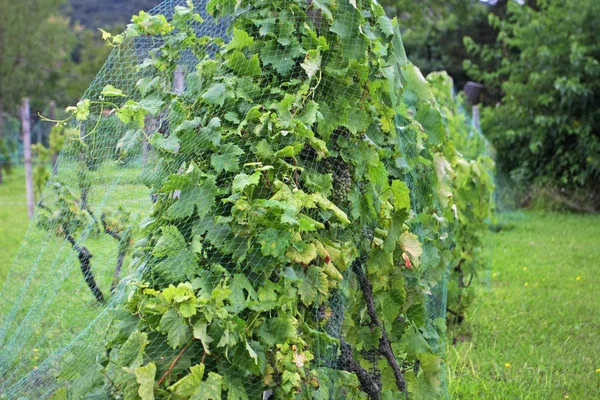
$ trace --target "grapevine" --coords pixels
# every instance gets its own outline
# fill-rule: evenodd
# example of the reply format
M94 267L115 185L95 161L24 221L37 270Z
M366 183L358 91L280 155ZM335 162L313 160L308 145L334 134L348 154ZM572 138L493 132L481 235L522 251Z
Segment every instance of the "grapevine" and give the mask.
M141 35L161 37L138 87L142 100L126 99L114 111L130 132L161 112L167 115L166 128L148 136L161 178L147 180L155 201L132 267L142 273L127 288L123 329L109 333L106 355L99 360L101 377L90 390L124 398L171 397L181 399L243 399L273 396L277 399L350 399L433 398L443 393L439 380L442 358L434 339L443 336L443 322L427 319L428 294L438 287L451 260L451 239L441 234L454 224L451 162L457 156L443 123L431 126L425 122L442 117L427 82L405 56L396 20L389 20L376 2L239 1L211 0L206 9L215 18L232 18L231 40L197 35L194 27L203 20L191 7L176 7L172 21L161 15L138 14L124 35L105 37L115 47ZM180 55L191 51L199 61L189 74L182 94L168 88ZM420 207L413 207L412 181L430 182L419 189ZM102 92L108 97L127 95L111 86Z

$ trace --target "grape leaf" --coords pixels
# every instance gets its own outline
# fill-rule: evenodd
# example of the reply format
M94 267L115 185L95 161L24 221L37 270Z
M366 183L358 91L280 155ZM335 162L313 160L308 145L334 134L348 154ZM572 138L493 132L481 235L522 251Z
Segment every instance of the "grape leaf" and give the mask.
M338 35L343 40L353 39L357 33L357 24L353 23L353 21L355 18L355 12L350 12L338 17L331 26L330 31Z
M248 341L245 342L246 348L246 349L251 358L254 360L257 365L258 365L258 358L257 354L253 348L252 348L248 342Z
M289 74L296 63L296 59L304 53L304 51L300 45L295 41L286 46L282 46L275 40L265 41L261 53L261 59L265 65L271 65L279 74L284 75Z
M116 360L114 361L117 366L122 367L136 367L141 365L142 361L141 357L145 348L148 343L147 333L136 332L132 333L120 349Z
M419 355L430 352L431 348L419 330L413 327L408 327L404 333L400 342L400 347L407 355L408 359L412 360L419 357Z
M207 354L211 354L210 351L209 346L214 340L207 332L208 324L205 320L201 319L194 324L193 330L193 334L194 338L199 339L201 342L204 350Z
M161 236L154 247L152 253L154 256L161 257L173 255L177 255L182 250L186 247L185 239L177 227L173 225L168 225L161 227Z
M447 134L446 126L445 126L440 113L431 103L423 103L416 112L415 118L421 125L427 134L429 142L434 145L441 145Z
M240 312L246 308L247 300L258 300L257 293L248 279L244 274L234 274L229 286L231 293L229 297L230 299L232 311L236 314ZM246 297L246 293L248 294Z
M221 375L211 372L209 372L207 379L200 384L190 399L193 400L221 400L222 384L223 379Z
M244 173L239 174L235 176L232 184L232 190L234 193L238 192L242 192L246 187L251 186L256 186L259 182L262 174L259 170L250 176Z
M399 210L403 209L410 210L411 206L410 201L410 191L406 183L397 180L392 181L391 190L393 195L393 199L392 201L395 209Z
M220 147L219 153L213 154L211 156L211 164L218 174L223 171L232 172L236 171L239 167L238 163L240 154L241 155L245 153L239 146L229 143L228 143Z
M403 287L402 290L390 289L386 291L377 293L375 296L374 295L378 313L381 317L382 321L387 324L392 323L403 311L406 295Z
M392 255L380 248L376 248L371 252L367 261L367 272L373 286L373 290L377 291L382 288L386 288L388 284L390 275L394 267Z
M313 77L321 67L322 57L318 51L314 50L310 50L307 54L303 63L301 63L301 66L307 74L309 78Z
M175 154L179 152L180 146L179 142L176 136L172 135L166 138L161 134L157 132L152 135L149 141L154 148L162 150L169 153L173 153Z
M176 226L172 225L161 227L161 236L153 249L152 254L157 257L167 257L162 260L154 267L155 271L161 274L165 277L171 277L177 282L192 278L196 272L198 257L188 248L184 238Z
M148 112L141 107L136 102L132 100L128 100L122 107L118 109L117 114L118 117L125 126L131 123L135 124L138 128L143 128L145 124L145 117Z
M399 244L402 250L410 256L412 262L415 266L419 266L419 259L423 251L421 244L417 236L409 232L406 232L401 235L399 240Z
M118 89L113 86L109 84L105 86L102 90L101 95L105 97L126 97L127 95L123 93L123 91L119 89Z
M283 315L278 317L268 319L262 324L258 330L258 333L261 338L262 343L268 346L274 346L277 344L282 344L294 339L297 335L295 326L296 320L292 317L288 315Z
M317 299L317 295L319 294L323 295L322 299L325 299L328 293L328 281L327 276L320 268L312 266L307 269L306 273L301 273L301 281L298 287L298 292L303 303L308 306L314 303Z
M169 281L178 282L193 278L197 272L198 264L198 257L192 252L186 249L177 254L167 257L154 266L154 271L162 276L163 279L169 279Z
M279 286L269 280L266 280L263 285L259 288L258 293L258 299L260 303L268 302L272 302L276 301L278 297L277 293Z
M227 67L241 76L255 77L259 77L262 75L262 71L259 59L258 54L254 54L249 60L240 51L234 51L228 58L225 64Z
M174 384L168 388L169 390L178 396L185 397L189 397L193 395L197 390L197 389L202 383L205 371L205 364L199 364L191 367L190 369L190 373Z
M381 338L382 334L381 329L375 327L363 326L358 329L357 336L357 343L356 347L359 351L363 349L367 350L370 349L377 349L379 346L379 342Z
M138 102L139 106L150 114L156 116L162 109L165 103L158 97L146 97Z
M394 33L394 28L390 19L385 16L380 16L377 21L377 23L382 32L383 33L388 37L393 35Z
M131 129L133 130L128 130L118 142L116 148L120 152L124 154L131 153L139 142L143 134L143 131L138 129Z
M231 376L231 375L227 374L224 378L224 385L227 391L227 400L249 400L247 392L244 386L244 383L241 378Z
M313 0L312 2L312 6L318 9L327 20L328 21L333 21L333 15L329 7L328 8L328 4L334 5L335 3L325 0Z
M232 38L228 45L224 48L228 50L242 49L252 45L254 42L254 38L245 31L234 27L233 32Z
M228 99L233 98L233 92L228 88L226 84L222 83L216 83L209 88L201 97L209 104L216 106L223 106L227 98Z
M154 389L156 370L156 365L152 362L147 365L142 367L136 368L135 371L136 380L139 385L138 394L142 400L154 400Z
M286 256L295 262L300 263L306 265L310 264L317 256L317 250L315 245L311 243L303 242L296 242L287 250Z
M403 231L403 226L408 214L405 210L395 213L392 217L390 228L388 229L388 233L384 241L384 250L388 253L392 253L396 247L399 239Z
M282 231L272 228L268 228L259 234L258 241L261 245L263 255L268 256L280 257L284 255L292 240L292 232Z
M319 106L314 100L310 100L305 106L302 112L298 118L303 123L308 127L310 127L316 123L316 122L322 118L322 115L318 112Z
M169 207L166 214L171 219L177 219L189 217L193 214L195 208L199 217L201 218L209 214L216 203L216 197L218 190L214 178L208 178L204 183L197 185L192 185L187 187L182 190L179 199Z
M407 80L407 86L409 90L416 94L419 99L426 101L435 101L431 90L426 80L419 69L414 65L410 63L404 65L402 69Z
M164 333L168 335L167 341L173 349L177 349L187 343L192 337L189 326L184 319L180 316L175 308L170 308L162 317L160 321L159 327L162 333Z

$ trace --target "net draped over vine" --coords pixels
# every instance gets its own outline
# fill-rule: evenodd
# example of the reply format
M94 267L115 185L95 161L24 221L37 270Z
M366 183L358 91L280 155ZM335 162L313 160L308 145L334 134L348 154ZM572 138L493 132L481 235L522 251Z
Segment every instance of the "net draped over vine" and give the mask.
M0 294L0 396L7 398L77 398L286 399L439 398L445 396L443 353L450 267L469 252L463 249L470 237L460 233L460 225L472 217L482 221L490 215L469 215L472 203L454 201L458 195L480 187L472 171L492 170L492 164L471 165L483 149L464 155L455 150L447 109L436 100L428 82L406 57L396 21L389 20L378 5L369 1L169 1L135 18L125 34L105 37L116 48L80 103L70 110L74 120L62 130L67 142L38 205L36 215Z

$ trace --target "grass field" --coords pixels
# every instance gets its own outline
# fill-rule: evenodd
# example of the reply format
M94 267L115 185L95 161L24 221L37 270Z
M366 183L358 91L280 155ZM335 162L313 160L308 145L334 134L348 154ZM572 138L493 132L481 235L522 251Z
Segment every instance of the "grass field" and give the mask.
M50 368L56 360L49 361L48 356L69 345L76 336L82 346L92 347L101 344L95 335L107 322L99 314L100 309L91 294L84 281L76 253L68 242L55 234L54 230L46 231L38 226L35 218L30 227L24 203L24 173L19 167L0 188L0 233L0 359L10 367L0 365L2 371L12 371L0 375L0 381L8 387L31 370L37 368ZM136 219L145 216L152 207L148 189L138 182L139 169L120 166L115 163L105 163L96 171L88 173L93 186L89 193L88 202L91 210L97 215L122 207L140 212ZM109 290L116 264L118 242L100 231L91 222L88 227L75 233L79 245L86 247L93 256L91 264L95 279L105 296L109 295ZM63 162L59 175L61 182L67 182L74 191L77 187L77 167ZM54 209L54 191L46 191L44 204ZM129 257L125 259L122 276L128 275ZM41 360L46 360L44 365L37 365Z
M600 399L600 216L567 215L528 212L503 215L505 230L487 235L486 244L492 256L491 284L483 286L468 318L472 329L472 339L448 347L448 364L452 399L568 399L587 400Z
M460 339L455 345L448 345L448 373L452 399L574 399L589 400L600 399L600 216L591 216L522 212L501 215L502 229L499 233L489 233L485 239L492 263L490 274L482 277L478 297L468 317L468 324L451 334ZM0 286L4 280L29 225L26 212L22 170L17 170L0 188ZM65 246L64 259L62 270L72 268L73 285L78 285L78 292L87 299L89 295L82 284L72 252ZM131 184L110 195L105 201L113 204L123 200L123 193L144 193L140 186ZM104 241L92 240L87 244L100 261L108 248ZM61 321L69 327L69 318L81 318L81 315L67 313ZM110 278L110 268L101 285L106 286ZM50 246L60 246L62 241L53 238ZM35 230L27 235L36 238ZM19 257L28 257L26 251Z
M4 184L0 185L0 288L4 281L7 273L17 253L29 225L25 196L24 170L20 168L14 171L11 175L4 174Z

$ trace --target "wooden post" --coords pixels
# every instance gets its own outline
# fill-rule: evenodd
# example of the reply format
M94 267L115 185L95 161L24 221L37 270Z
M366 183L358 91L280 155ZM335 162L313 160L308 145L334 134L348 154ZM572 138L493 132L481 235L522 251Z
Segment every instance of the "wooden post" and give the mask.
M4 123L4 108L2 103L0 103L0 143L2 142ZM4 162L0 161L0 184L4 183L3 182L3 163Z
M179 95L183 93L184 91L185 81L184 76L184 72L181 66L177 66L177 67L174 73L173 88L173 92Z
M49 105L49 119L54 120L56 120L56 101L52 100ZM53 152L52 157L52 169L54 174L57 174L57 166L58 154L57 152ZM48 137L48 145L50 148L50 137ZM49 132L52 133L52 130Z
M43 129L46 127L42 126L38 126L40 125L38 123L37 135L36 140L36 144L43 144Z
M151 136L156 128L156 120L154 116L148 115L145 120L145 134L142 134L142 167L145 167L148 161L150 150L151 152L151 146L146 137Z
M32 218L34 213L34 196L33 183L32 166L31 143L30 109L29 99L24 97L21 108L21 116L22 134L24 150L26 187L26 198L29 218Z
M472 109L472 122L475 128L479 131L480 129L480 111L478 106L476 105L474 105Z
M56 103L53 99L49 102L48 115L49 119L54 120L56 120ZM42 138L42 142L45 146L49 147L50 145L50 134L51 130L45 138Z

